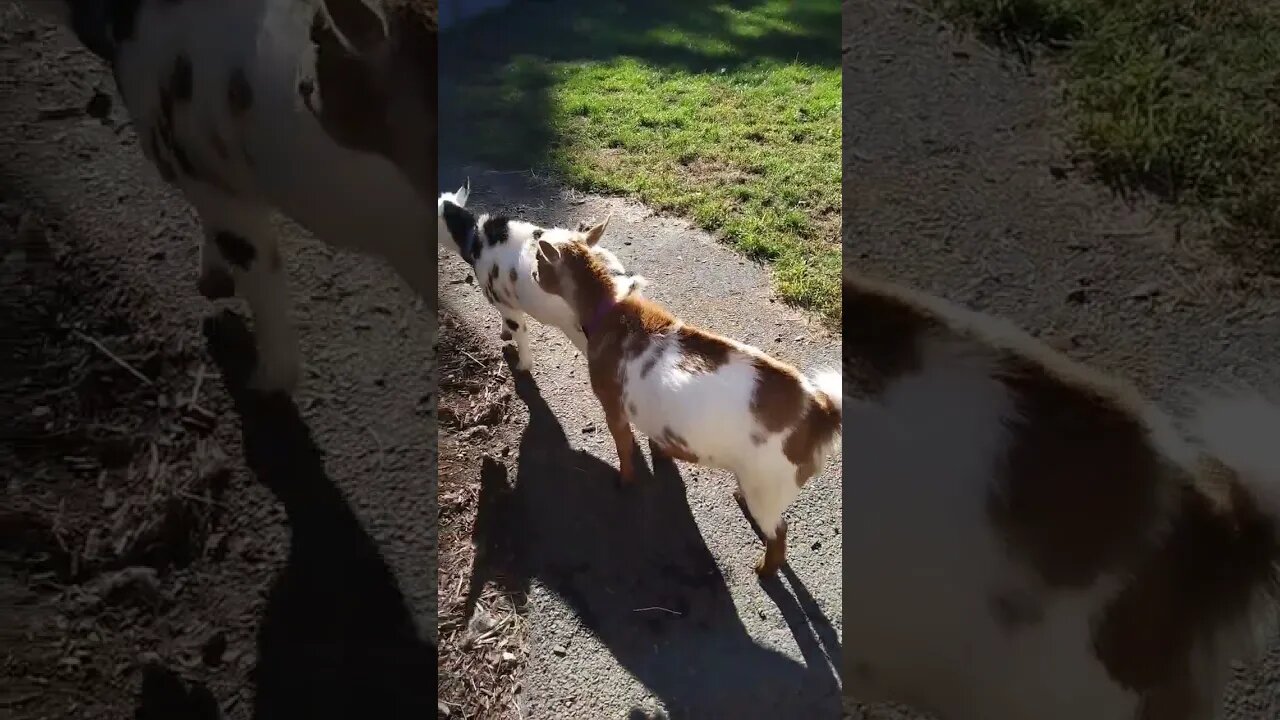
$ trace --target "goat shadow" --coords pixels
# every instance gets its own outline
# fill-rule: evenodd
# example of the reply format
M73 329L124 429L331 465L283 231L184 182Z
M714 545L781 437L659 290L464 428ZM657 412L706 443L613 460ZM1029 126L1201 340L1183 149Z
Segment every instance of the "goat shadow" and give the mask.
M324 468L320 452L293 401L283 394L265 395L248 390L245 384L255 360L252 337L239 317L227 311L204 321L209 353L220 370L241 422L246 462L258 479L283 503L292 535L287 563L271 589L258 634L258 663L252 675L257 688L253 718L425 718L436 712L437 649L434 643L423 640L389 566Z
M839 667L836 635L793 573L787 578L807 602L797 602L774 577L763 584L796 636L805 664L758 644L746 631L725 581L694 520L678 468L670 461L658 462L651 475L637 467L637 485L620 489L615 467L571 446L563 429L528 373L514 372L516 391L529 408L530 419L521 439L516 483L509 485L506 467L489 458L484 461L474 538L478 553L470 594L474 597L488 578L500 583L509 591L527 594L534 579L563 598L587 629L609 649L619 662L663 703L666 718L836 717L840 709L839 687L832 667ZM831 633L809 631L810 625L827 627Z

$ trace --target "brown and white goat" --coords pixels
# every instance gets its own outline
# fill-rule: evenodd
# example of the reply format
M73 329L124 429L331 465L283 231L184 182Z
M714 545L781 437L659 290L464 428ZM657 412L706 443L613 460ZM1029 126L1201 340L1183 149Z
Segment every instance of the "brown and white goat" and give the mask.
M687 325L657 304L640 296L641 283L616 284L608 265L581 242L553 243L538 241L536 280L546 292L561 296L573 310L587 338L587 356L591 386L600 401L618 452L622 483L635 479L632 424L649 438L654 453L733 472L738 483L737 495L766 538L766 550L756 569L762 576L775 572L785 560L787 525L782 515L806 482L816 473L839 442L841 423L840 376L834 372L821 373L812 379L755 348Z
M1234 661L1252 661L1274 636L1280 553L1280 408L1252 396L1206 399L1194 415L1187 436L1176 431L1174 421L1127 384L1090 370L1009 325L925 295L865 279L850 278L843 287L843 344L847 439L844 444L843 615L844 691L860 701L908 703L947 720L1205 720L1222 717L1223 691Z
M171 0L63 0L59 3L39 3L58 11L86 46L109 62L145 154L166 182L181 189L198 214L204 233L198 290L210 300L240 294L253 310L259 357L253 385L264 390L292 390L300 373L300 358L281 256L271 221L275 211L284 213L325 242L385 258L435 314L437 283L436 250L430 204L436 185L436 115L437 55L436 0L237 0L233 2L175 2Z

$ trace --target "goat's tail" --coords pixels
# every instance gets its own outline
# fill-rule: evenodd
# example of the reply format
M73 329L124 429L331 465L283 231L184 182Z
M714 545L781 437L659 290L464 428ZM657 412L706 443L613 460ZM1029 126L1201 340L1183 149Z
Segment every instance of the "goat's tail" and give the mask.
M1207 452L1235 473L1236 479L1249 494L1262 512L1280 527L1280 406L1257 393L1236 393L1227 395L1203 396L1194 414L1190 428Z
M842 396L843 388L841 372L832 370L824 370L818 372L812 377L811 381L818 391L827 397L837 413L842 412Z

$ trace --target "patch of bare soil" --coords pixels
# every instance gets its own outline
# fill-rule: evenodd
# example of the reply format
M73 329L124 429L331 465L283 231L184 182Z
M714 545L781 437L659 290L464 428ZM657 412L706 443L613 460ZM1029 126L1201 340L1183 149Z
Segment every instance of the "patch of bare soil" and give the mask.
M511 375L505 360L495 351L485 349L473 334L442 312L439 321L441 345L453 350L440 355L440 431L439 614L440 652L439 716L493 720L520 717L516 700L527 655L525 610L526 594L489 569L496 563L484 555L494 496L506 492L506 474L490 471L513 458L514 438ZM483 470L476 477L477 455Z
M205 365L200 346L150 331L155 312L106 272L71 252L56 221L47 220L6 188L0 188L0 358L0 415L6 418L0 441L0 600L4 605L4 649L0 669L0 706L17 717L129 717L145 673L185 688L181 675L194 683L197 705L213 702L205 685L217 685L226 711L238 704L253 660L253 618L260 603L260 566L270 545L258 534L228 539L234 511L226 502L236 439L219 421L220 406L209 391L217 373Z

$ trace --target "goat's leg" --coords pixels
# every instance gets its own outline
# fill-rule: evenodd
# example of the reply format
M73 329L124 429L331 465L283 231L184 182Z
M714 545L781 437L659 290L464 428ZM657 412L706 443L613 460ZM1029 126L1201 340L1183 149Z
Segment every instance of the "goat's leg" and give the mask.
M577 327L574 327L563 330L584 358L588 356L588 341L584 332Z
M265 392L292 392L296 387L300 372L300 355L296 330L290 318L290 298L276 236L270 224L271 212L262 206L227 199L215 202L202 202L198 208L206 238L206 250L216 250L218 258L230 268L235 291L247 302L253 316L258 365L250 382L252 388Z
M798 489L789 479L748 477L738 475L739 490L734 493L736 499L743 503L765 539L765 551L755 568L760 576L774 575L785 561L787 528L783 513L795 496Z
M528 338L527 316L521 311L506 307L498 307L504 324L499 338L505 343L513 342L517 358L516 369L523 372L531 371L532 361Z
M623 485L631 485L635 480L635 464L634 452L635 442L629 420L625 413L620 411L614 416L608 418L608 426L616 445L619 458L619 464L620 478Z
M621 398L621 389L617 386L615 376L611 376L607 373L602 374L591 368L591 385L604 410L608 427L615 442L619 459L620 478L623 485L629 485L635 481L634 458L635 442L630 423Z
M206 233L200 249L200 265L197 289L200 294L211 301L229 298L235 296L235 287L231 268L221 254L213 240L213 236Z

